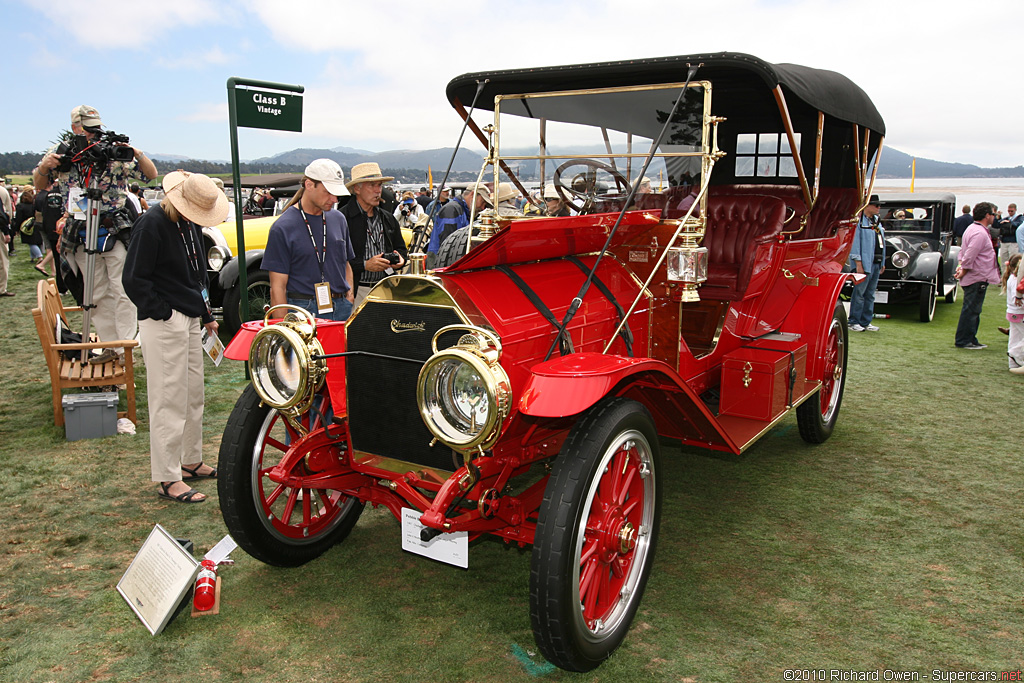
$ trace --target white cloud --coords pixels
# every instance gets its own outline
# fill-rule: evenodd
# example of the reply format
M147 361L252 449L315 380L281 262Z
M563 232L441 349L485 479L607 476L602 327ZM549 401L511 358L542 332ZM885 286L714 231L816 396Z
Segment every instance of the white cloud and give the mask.
M234 57L225 54L218 46L201 53L181 53L161 55L155 60L158 67L174 70L199 70L214 66L224 65L236 61Z
M25 0L29 7L44 15L83 46L100 49L129 48L155 48L161 41L162 35L182 26L193 26L211 23L218 17L218 4L200 0L177 0L167 3L126 3L120 0L91 0L86 5L77 0Z
M194 105L191 110L176 117L178 120L192 123L207 122L227 122L229 117L227 101L216 103L202 103Z

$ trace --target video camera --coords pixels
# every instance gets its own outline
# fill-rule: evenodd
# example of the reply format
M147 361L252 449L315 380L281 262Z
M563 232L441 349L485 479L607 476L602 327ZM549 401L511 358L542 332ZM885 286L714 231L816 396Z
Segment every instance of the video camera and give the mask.
M128 146L129 136L118 134L114 131L104 131L98 127L89 127L85 129L98 137L91 143L85 135L74 135L69 142L62 142L55 151L63 156L56 170L60 173L65 173L71 170L73 166L91 166L95 168L106 168L111 162L118 161L126 162L134 159L134 149Z

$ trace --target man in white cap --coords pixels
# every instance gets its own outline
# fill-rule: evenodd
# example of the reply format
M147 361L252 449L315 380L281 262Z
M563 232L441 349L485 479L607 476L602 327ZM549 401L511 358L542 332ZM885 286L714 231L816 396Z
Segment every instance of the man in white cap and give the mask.
M317 159L306 166L301 188L271 228L261 266L270 274L271 305L289 304L301 307L317 317L339 321L346 320L351 312L354 300L353 273L349 261L355 256L346 217L334 208L339 196L348 196L341 167L331 159Z
M354 197L342 210L349 223L355 256L351 261L356 290L357 307L375 284L403 267L408 259L408 254L398 222L391 213L380 208L383 183L391 181L393 177L383 175L378 163L368 162L354 165L351 179L346 185Z
M126 242L132 221L125 205L130 180L149 181L157 176L156 165L140 150L133 147L133 159L129 161L109 161L104 168L92 169L75 164L67 171L58 173L57 168L64 159L53 146L47 151L33 172L33 184L37 190L44 190L53 182L52 192L59 194L70 215L70 219L62 234L62 250L72 268L84 273L86 264L84 194L89 172L99 173L96 185L102 193L100 200L100 230L94 269L92 299L94 308L90 318L101 341L133 339L136 335L137 324L135 307L124 291L121 282L126 253ZM81 104L71 111L71 131L93 143L101 134L102 122L96 108ZM105 353L98 361L109 360L109 354Z

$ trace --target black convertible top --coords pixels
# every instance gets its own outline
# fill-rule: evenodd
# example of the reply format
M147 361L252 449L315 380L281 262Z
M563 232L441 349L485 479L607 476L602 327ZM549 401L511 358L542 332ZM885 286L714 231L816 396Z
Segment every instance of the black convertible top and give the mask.
M475 94L478 80L489 79L475 106L480 109L493 110L495 95L518 94L678 82L685 81L688 64L704 64L698 69L695 80L711 80L716 88L750 87L753 79L762 83L767 91L780 84L792 109L792 97L830 116L866 127L878 134L885 135L885 124L871 100L860 87L839 73L792 64L770 64L756 57L741 53L722 52L622 61L472 73L462 75L451 80L446 89L447 98L454 106L457 101L468 108Z

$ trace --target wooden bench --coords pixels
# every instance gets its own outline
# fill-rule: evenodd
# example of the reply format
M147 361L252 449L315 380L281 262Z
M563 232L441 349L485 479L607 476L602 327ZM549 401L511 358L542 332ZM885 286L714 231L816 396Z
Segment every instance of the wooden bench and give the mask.
M61 344L56 337L57 319L61 320L64 327L69 328L66 313L83 310L79 307L64 308L53 278L37 282L37 307L32 310L37 330L49 371L52 389L54 420L56 426L64 426L62 389L126 385L127 411L118 412L118 417L125 417L137 424L132 349L139 345L135 340L97 341L94 334L89 342L66 344ZM88 350L105 348L124 350L123 361L117 358L102 364L92 364L66 358L61 352L79 350L85 356Z

